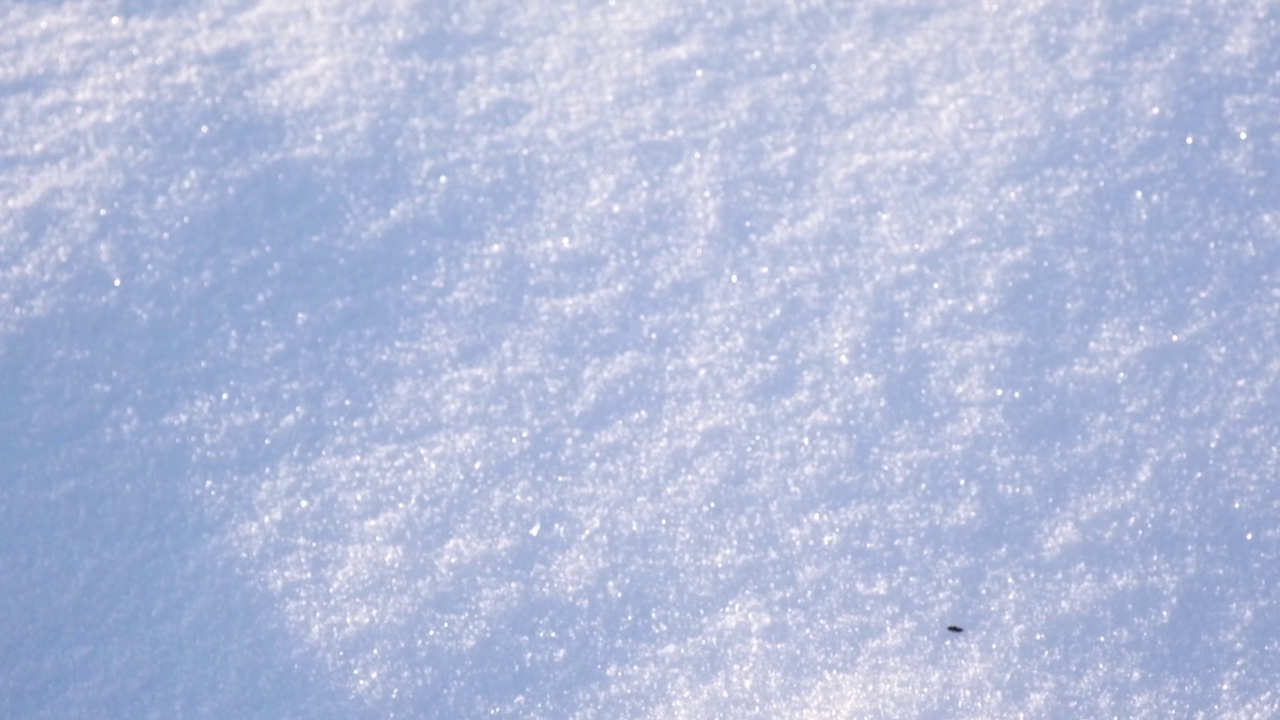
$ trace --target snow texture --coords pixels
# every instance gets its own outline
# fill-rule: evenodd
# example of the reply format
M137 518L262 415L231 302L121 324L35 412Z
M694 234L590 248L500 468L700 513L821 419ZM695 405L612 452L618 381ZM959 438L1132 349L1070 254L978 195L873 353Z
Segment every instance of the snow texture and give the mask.
M0 716L18 718L533 718L591 720L930 718L1268 718L1280 711L1280 182L1280 10L1267 0L965 1L388 0L358 4L334 0L48 1L9 4L0 31Z

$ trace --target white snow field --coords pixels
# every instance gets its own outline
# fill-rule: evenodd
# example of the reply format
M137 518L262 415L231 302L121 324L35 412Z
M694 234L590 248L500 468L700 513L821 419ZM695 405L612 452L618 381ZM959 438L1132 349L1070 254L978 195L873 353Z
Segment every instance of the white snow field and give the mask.
M856 718L1274 718L1280 713L1280 12L1274 1L688 0L305 0L38 0L0 9L0 716L8 718L532 718L552 720L844 720Z

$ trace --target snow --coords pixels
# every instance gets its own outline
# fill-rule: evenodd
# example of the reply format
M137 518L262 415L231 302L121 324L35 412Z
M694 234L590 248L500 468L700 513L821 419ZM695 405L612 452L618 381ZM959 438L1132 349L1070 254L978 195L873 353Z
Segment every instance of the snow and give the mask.
M1280 203L1271 174L1280 140L1275 8L1260 0L1188 3L743 2L343 2L73 0L9 7L0 36L0 460L0 714L9 717L729 718L1272 717L1277 707L1280 396Z

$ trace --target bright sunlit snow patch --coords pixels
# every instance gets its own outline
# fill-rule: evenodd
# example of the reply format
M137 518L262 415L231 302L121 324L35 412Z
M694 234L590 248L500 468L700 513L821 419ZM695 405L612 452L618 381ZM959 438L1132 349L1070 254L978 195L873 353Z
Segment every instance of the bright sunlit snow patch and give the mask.
M332 717L710 718L1263 716L1274 702L1277 471L1276 246L1274 12L1261 2L1090 7L1050 2L1022 4L752 2L725 8L663 3L312 3L122 0L108 7L76 2L13 7L0 45L4 158L0 214L0 447L14 474L0 504L18 542L0 558L8 598L1 712L34 717L193 715Z

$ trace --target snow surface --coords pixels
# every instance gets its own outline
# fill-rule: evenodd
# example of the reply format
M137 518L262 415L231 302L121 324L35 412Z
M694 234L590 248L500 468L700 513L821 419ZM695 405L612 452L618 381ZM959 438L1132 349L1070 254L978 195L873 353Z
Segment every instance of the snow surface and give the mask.
M8 4L0 28L0 716L16 718L409 718L702 719L1274 717L1280 710L1280 319L1280 9L1266 0L737 2L342 0L56 1Z

